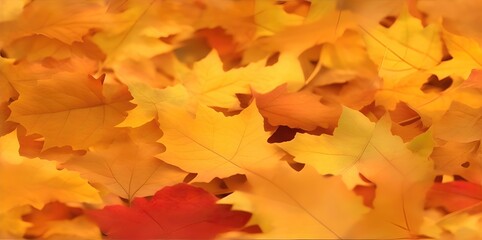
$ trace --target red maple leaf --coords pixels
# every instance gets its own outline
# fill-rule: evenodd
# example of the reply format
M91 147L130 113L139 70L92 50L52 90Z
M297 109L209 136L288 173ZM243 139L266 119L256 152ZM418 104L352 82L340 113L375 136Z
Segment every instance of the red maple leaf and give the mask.
M426 206L431 208L440 207L444 208L447 212L453 212L474 206L482 201L482 186L474 183L462 181L453 181L455 182L439 183L435 183L432 187L427 194Z
M252 231L260 228L254 227L244 227L250 218L252 213L231 210L232 205L220 204L216 204L217 198L202 189L185 184L178 184L173 186L163 188L159 191L149 200L145 198L135 198L130 207L119 205L106 206L104 209L87 211L87 215L100 226L103 233L114 239L174 239L185 238L210 239L221 233L232 231Z

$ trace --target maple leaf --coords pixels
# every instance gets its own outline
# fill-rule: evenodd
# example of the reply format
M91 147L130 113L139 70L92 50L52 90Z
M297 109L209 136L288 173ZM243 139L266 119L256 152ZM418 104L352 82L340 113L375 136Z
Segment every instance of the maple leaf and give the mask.
M363 1L353 0L336 0L337 7L341 10L349 10L354 13L358 23L364 26L372 26L377 24L381 22L384 17L390 16L399 15L406 5L410 9L412 0L407 1L399 0L388 1L370 0Z
M22 124L29 134L34 133L41 134L45 139L44 149L56 146L70 145L75 149L85 149L100 141L112 132L114 126L121 122L132 105L128 102L131 98L125 87L116 85L106 85L102 83L102 79L96 79L78 69L64 69L60 66L60 70L53 75L48 75L51 69L42 69L40 73L30 73L30 78L10 80L20 82L14 86L23 84L15 89L20 92L19 99L8 106L12 111L9 120ZM66 68L74 67L85 63L81 61L77 62L73 61L73 66L66 66ZM22 69L28 72L29 69Z
M77 78L86 78L86 75L93 74L96 70L96 62L83 58L75 58L62 61L58 61L47 59L41 62L32 63L23 61L19 63L12 59L1 58L0 71L0 82L5 89L2 92L2 98L15 100L18 98L18 94L23 90L33 90L39 82L50 80L51 81L55 81L55 79L69 79L72 81Z
M220 202L234 204L235 209L254 212L252 222L259 225L264 233L251 236L249 238L254 237L264 239L292 238L343 239L345 233L370 210L363 205L361 199L347 189L340 177L325 177L320 175L313 169L307 166L300 172L296 172L283 162L273 168L247 175L249 184L225 198ZM246 238L247 236L235 236L235 238Z
M23 216L22 219L32 224L27 230L23 238L61 239L86 240L102 239L100 230L97 225L88 219L83 213L82 209L78 208L69 207L62 203L58 202L51 202L44 206L41 210L33 209L30 213Z
M447 89L430 91L423 91L423 86L433 78L439 81L436 77L427 72L421 73L415 73L397 82L389 81L385 81L383 87L377 93L375 99L377 105L381 105L391 110L395 109L397 103L402 102L406 103L421 116L423 124L429 126L432 122L440 120L454 102L459 102L474 108L482 107L482 99L477 96L481 94L482 89L470 87L465 87L461 79L456 79L459 81L453 81L448 78L450 85Z
M396 108L392 111L390 111L390 117L392 121L392 125L391 130L393 134L399 136L406 142L410 141L416 136L421 134L427 130L427 127L424 126L418 113L416 112L404 103L399 103Z
M6 134L11 132L17 127L14 123L6 121L10 113L10 112L7 106L7 103L0 103L0 137L4 136ZM1 151L1 146L0 149Z
M479 192L482 179L481 117L482 101L481 95L482 35L479 28L481 3L470 0L437 1L399 0L292 0L288 1L266 0L221 1L217 0L41 0L0 0L0 177L0 238L83 239L120 238L266 238L398 239L415 238L452 239L481 239L482 218ZM183 184L166 188L151 196L163 186L192 181L194 185L223 197L220 201L202 190ZM85 210L104 206L103 210L87 210L93 221L82 214ZM246 212L233 211L222 201Z
M62 203L58 202L50 202L45 205L42 209L33 209L27 214L21 218L33 225L28 228L28 231L24 234L30 238L37 238L42 236L45 232L49 230L50 226L56 224L52 222L63 220L66 220L74 218L82 214L82 210L79 208L70 207Z
M103 23L102 30L93 36L92 40L100 47L107 56L104 66L113 67L127 59L140 59L149 58L159 54L173 51L175 47L159 39L178 34L187 34L193 31L192 23L199 14L199 6L196 2L183 0L178 1L142 0L140 1L126 1L122 4L116 5L114 1L110 3L109 10L103 17Z
M165 145L166 151L156 156L168 163L175 165L188 172L198 173L196 180L203 181L208 181L216 177L228 177L235 174L249 172L261 168L268 168L279 161L283 154L277 147L266 143L269 136L263 129L263 120L256 108L255 104L251 104L251 106L245 109L238 115L230 117L226 117L222 114L204 106L199 107L195 118L183 111L172 111L169 117L159 119L161 128L164 134L159 141Z
M254 38L258 27L255 21L255 16L254 11L256 2L250 1L227 1L221 2L214 0L203 1L205 9L202 11L205 13L200 15L195 24L196 29L209 28L213 28L220 27L226 30L228 34L232 35L235 41L242 44L246 44Z
M318 136L306 134L297 134L293 141L277 144L283 149L295 157L295 161L312 165L322 174L343 174L349 187L352 187L358 183L361 183L356 166L361 160L371 143L373 136L376 136L374 132L377 125L371 122L359 112L344 108L339 120L338 125L334 132L333 136L326 135ZM344 146L351 146L349 149Z
M388 29L381 26L367 29L361 26L362 31L364 35L368 53L372 59L379 67L379 75L384 78L394 81L407 76L414 72L427 70L439 64L442 58L442 43L439 36L439 30L437 25L430 25L424 28L420 21L409 14L408 10L404 10L398 17L394 24Z
M259 38L245 51L244 60L250 60L257 59L270 54L278 52L291 54L298 56L304 51L312 47L320 44L333 42L339 37L343 35L346 29L352 28L356 28L356 23L354 15L350 11L338 8L339 0L329 0L327 1L321 1L311 2L307 13L301 16L307 15L301 24L294 24L291 26L287 24L281 28L273 29L278 31L272 33L271 36ZM267 23L262 23L261 26L266 25L275 25L266 20ZM292 17L293 14L288 16Z
M304 79L299 62L295 56L291 55L283 55L279 56L278 62L271 66L265 66L265 61L260 61L250 64L246 67L224 71L217 52L213 51L200 61L194 64L193 71L183 76L180 80L192 96L198 99L199 102L205 105L210 106L220 107L228 109L239 108L239 102L235 94L247 94L251 93L251 88L258 92L263 93L270 91L282 84L287 84L288 90L297 90L304 84Z
M169 165L154 157L164 150L161 144L153 142L160 137L158 124L150 123L128 132L120 133L113 141L108 144L93 147L89 152L82 156L73 156L61 165L77 172L94 183L100 183L113 193L130 201L135 197L140 197L149 196L155 193L160 187L173 184L181 181L185 177L186 173L174 167ZM146 132L149 132L152 136L148 137Z
M13 98L16 98L18 95L9 79L9 75L13 74L12 73L14 60L10 59L0 58L0 102L6 102Z
M254 93L254 97L256 98L256 104L260 112L268 121L271 125L275 126L284 125L293 128L298 128L310 131L315 129L317 127L322 127L327 128L336 125L341 109L338 105L332 104L322 104L320 96L305 91L292 93L288 93L285 85L281 85L269 93L263 94Z
M64 1L46 0L41 2L33 1L25 6L21 15L13 21L0 23L0 44L9 44L12 40L37 34L41 35L61 41L67 44L71 44L75 41L82 41L82 36L86 35L90 29L100 26L101 21L99 20L105 11L102 1L82 1L68 0Z
M361 109L373 102L375 95L376 94L380 84L380 78L368 78L352 71L334 70L332 71L328 71L315 77L309 84L305 86L306 91L312 90L316 94L321 96L328 101L333 101L338 102L343 105L355 109Z
M258 13L254 17L254 23L257 27L257 29L255 37L257 38L272 35L287 28L287 27L300 25L303 21L302 17L295 14L291 14L286 12L281 5L277 4L273 1L255 1L254 8L254 12ZM277 21L272 21L272 19L277 19Z
M436 3L428 1L417 1L417 7L419 8L425 13L430 21L437 22L442 19L441 25L451 32L457 34L469 37L478 40L480 44L482 40L482 35L479 30L478 23L482 20L479 14L476 13L482 10L482 5L479 1L463 0L457 0L453 1L449 0L441 0Z
M163 54L150 59L131 60L127 60L117 64L113 68L116 77L129 87L132 84L144 83L151 87L162 89L171 86L175 85L180 81L176 81L179 79L185 74L191 70L188 66L179 60L174 53L169 53Z
M70 220L62 220L53 222L49 227L48 231L43 234L43 238L48 239L61 239L84 240L101 240L102 236L98 226L85 216L80 216Z
M138 82L127 84L131 93L134 98L132 102L137 105L134 109L129 111L126 119L120 124L117 126L124 126L137 127L154 119L162 118L165 115L170 114L170 109L174 106L178 108L181 107L188 109L189 95L184 86L179 84L171 87L167 87L163 89L159 89L153 88L145 84Z
M406 146L400 138L391 134L390 129L390 121L387 116L376 123L370 122L365 116L354 110L344 109L339 122L332 136L327 135L317 136L302 134L297 135L293 141L277 144L295 157L295 161L306 163L313 166L322 174L341 174L350 188L358 184L364 185L359 176L361 174L377 186L375 199L373 204L375 209L381 217L409 232L416 232L421 220L420 212L425 197L425 193L433 180L433 165L428 159L433 147L430 134L424 134L417 137ZM398 209L398 211L390 211L386 209Z
M202 189L185 184L180 184L169 187L166 187L160 190L149 200L142 198L138 198L134 199L130 207L118 205L107 206L103 209L99 210L90 210L86 214L97 223L105 234L111 238L144 239L174 238L205 239L212 239L217 235L224 232L242 230L245 225L251 216L249 212L235 211L231 210L231 206L227 205L216 204L217 198Z
M14 41L3 49L8 57L20 60L26 60L31 62L40 61L47 58L53 58L59 60L61 60L78 57L83 57L98 60L103 60L105 56L96 45L86 38L81 42L73 42L72 44L68 44L56 39L52 39L42 35L34 35L32 36L24 37Z
M89 185L86 180L82 179L78 173L66 170L57 170L55 162L38 159L23 159L12 162L8 158L10 154L0 156L0 174L5 181L0 181L0 195L2 202L0 205L0 212L4 212L15 207L27 205L31 205L37 208L42 208L45 203L56 200L68 203L72 202L77 203L85 202L95 204L99 204L101 200L96 189ZM16 147L13 145L7 149L1 148L11 154L18 151L18 142ZM5 145L4 141L16 141L16 139L8 138L2 138L0 144L3 148Z
M128 117L117 127L138 127L152 120L160 117L164 114L169 114L170 107L174 106L176 107L195 108L196 104L192 99L187 90L182 84L177 84L173 80L178 79L184 74L191 70L181 63L172 55L166 55L157 58L162 66L157 66L157 64L150 61L125 61L114 66L115 76L129 87L129 91L133 98L132 103L136 104L136 107L128 112Z
M443 31L442 38L447 48L449 53L452 58L450 60L441 62L439 65L430 70L432 72L437 75L440 79L444 78L448 76L455 75L461 76L462 78L467 79L473 69L481 68L482 64L482 50L480 47L478 42L470 38L454 34L447 31Z
M477 182L482 181L482 153L479 140L478 141L463 143L455 142L446 142L438 145L434 150L430 157L434 160L435 168L439 174L448 175L459 175L470 181Z
M434 136L441 139L459 142L469 142L481 140L482 132L482 108L472 108L464 104L460 103L454 102L442 118L433 125ZM448 129L447 126L452 126Z
M438 207L442 207L449 212L453 212L471 207L482 202L482 186L474 183L462 181L453 181L455 182L441 183L435 183L432 187L427 194L427 199L426 206L433 208Z
M376 66L369 57L361 34L352 30L348 30L342 36L332 43L323 44L319 59L320 60L318 64L333 69L339 69L356 70L358 74L362 74L366 76L371 76L376 68Z

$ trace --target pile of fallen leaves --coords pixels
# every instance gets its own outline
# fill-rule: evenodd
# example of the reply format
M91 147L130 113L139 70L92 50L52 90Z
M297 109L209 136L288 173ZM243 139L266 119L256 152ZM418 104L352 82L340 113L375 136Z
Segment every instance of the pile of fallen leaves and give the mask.
M482 239L482 30L482 2L473 0L107 0L2 0L0 6L0 238L71 239L127 239L228 238L403 239L407 238Z

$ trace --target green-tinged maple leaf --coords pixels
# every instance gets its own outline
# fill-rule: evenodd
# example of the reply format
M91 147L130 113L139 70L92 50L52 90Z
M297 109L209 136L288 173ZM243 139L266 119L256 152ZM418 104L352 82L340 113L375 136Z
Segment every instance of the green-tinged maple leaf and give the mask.
M442 43L439 35L440 31L438 25L431 25L424 27L419 20L411 16L406 9L400 15L392 26L387 29L381 26L367 29L361 26L361 32L363 32L368 52L373 61L379 66L379 75L384 78L391 81L396 81L415 72L427 70L439 64L442 58Z
M175 107L184 107L188 110L188 98L189 96L186 89L181 85L177 85L160 89L153 88L143 83L131 83L128 84L130 92L134 98L132 102L137 105L133 110L129 111L126 119L120 124L117 126L126 126L137 127L148 122L153 119L162 118L166 115L170 114L169 110Z
M301 162L315 167L319 173L341 175L350 188L358 184L364 184L360 177L360 174L372 182L377 186L374 207L381 218L396 225L410 233L416 233L422 220L421 212L426 191L433 180L433 163L427 159L433 147L429 133L421 135L413 140L409 145L405 145L400 138L391 134L390 129L390 119L386 116L376 123L372 122L362 114L354 110L344 109L337 128L332 136L328 135L317 136L306 134L297 135L294 140L279 144L282 148L295 157L295 161Z

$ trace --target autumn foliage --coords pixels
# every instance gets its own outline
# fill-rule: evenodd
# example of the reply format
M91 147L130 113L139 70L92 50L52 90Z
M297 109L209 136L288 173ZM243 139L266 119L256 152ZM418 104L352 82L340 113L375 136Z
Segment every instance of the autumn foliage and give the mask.
M0 239L224 239L482 239L482 31L482 2L472 0L106 0L0 0Z

